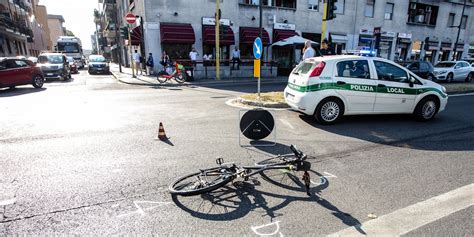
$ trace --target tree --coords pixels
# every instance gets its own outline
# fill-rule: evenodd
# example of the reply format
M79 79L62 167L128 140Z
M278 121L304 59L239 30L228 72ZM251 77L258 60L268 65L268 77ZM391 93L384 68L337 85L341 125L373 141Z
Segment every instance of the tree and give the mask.
M69 30L66 30L66 36L75 36L73 32Z

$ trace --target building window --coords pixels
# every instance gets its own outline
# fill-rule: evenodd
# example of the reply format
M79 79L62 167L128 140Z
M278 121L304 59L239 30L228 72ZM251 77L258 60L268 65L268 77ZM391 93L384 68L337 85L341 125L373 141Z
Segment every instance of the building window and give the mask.
M467 15L463 15L461 21L462 19L461 25L461 29L466 29L466 28L468 17Z
M319 0L308 0L308 8L309 10L313 10L318 11L319 9Z
M344 12L345 0L340 0L336 2L335 3L336 10L334 12L337 14L344 14Z
M438 11L439 7L437 6L411 2L409 6L408 13L408 23L417 24L422 24L426 25L435 26L436 24Z
M367 4L366 4L364 13L365 17L369 17L373 18L374 16L374 8L375 0L367 0Z
M394 4L392 3L386 3L385 10L385 14L384 19L387 20L392 20L393 18L393 14Z
M449 13L448 22L447 26L450 27L454 26L455 13Z
M296 0L273 0L275 8L276 7L289 8L296 9Z

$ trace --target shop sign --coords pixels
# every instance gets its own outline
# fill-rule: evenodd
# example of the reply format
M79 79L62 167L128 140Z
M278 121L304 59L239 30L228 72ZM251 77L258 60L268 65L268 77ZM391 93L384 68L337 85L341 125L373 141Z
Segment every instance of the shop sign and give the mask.
M412 36L412 34L404 33L398 33L398 38L404 39L408 39L411 40Z
M464 50L464 44L462 44L458 43L456 48L458 49L456 50Z
M203 17L202 20L202 25L215 25L215 18L205 17ZM220 25L230 26L230 19L220 19Z
M428 44L428 50L437 50L439 49L438 42L436 41L429 41Z
M274 29L285 30L296 30L296 25L294 24L278 23L274 23Z
M441 45L441 49L444 50L451 50L453 49L452 44L451 42L442 42Z
M364 29L360 29L360 30L359 34L364 35L372 35L374 34L373 30Z
M382 37L386 37L393 38L397 35L396 34L395 32L382 32Z

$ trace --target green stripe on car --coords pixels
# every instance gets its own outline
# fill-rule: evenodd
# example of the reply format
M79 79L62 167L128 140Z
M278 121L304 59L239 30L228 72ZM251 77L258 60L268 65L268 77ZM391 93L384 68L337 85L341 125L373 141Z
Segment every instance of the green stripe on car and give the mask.
M288 83L288 87L294 90L301 92L311 92L331 89L344 90L350 90L355 91L384 93L397 94L407 94L411 95L422 94L431 91L438 93L441 97L446 98L448 95L439 90L435 88L424 88L418 89L412 88L390 87L379 87L370 85L354 84L346 84L340 85L336 83L323 83L315 84L307 86L300 86L292 83Z

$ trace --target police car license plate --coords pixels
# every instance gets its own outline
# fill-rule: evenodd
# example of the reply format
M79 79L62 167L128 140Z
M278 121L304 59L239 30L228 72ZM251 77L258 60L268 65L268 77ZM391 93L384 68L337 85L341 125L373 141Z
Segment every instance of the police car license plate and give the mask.
M53 76L53 73L47 73L47 76Z

